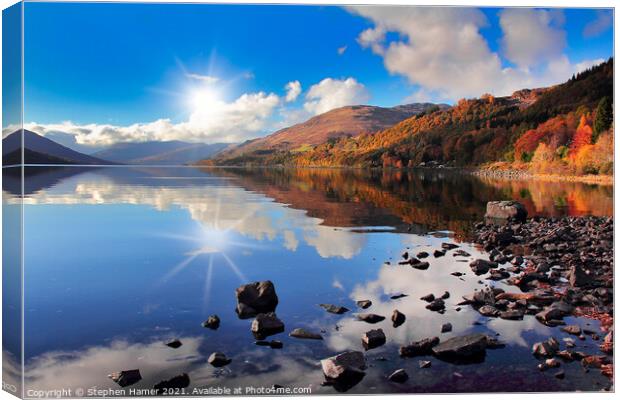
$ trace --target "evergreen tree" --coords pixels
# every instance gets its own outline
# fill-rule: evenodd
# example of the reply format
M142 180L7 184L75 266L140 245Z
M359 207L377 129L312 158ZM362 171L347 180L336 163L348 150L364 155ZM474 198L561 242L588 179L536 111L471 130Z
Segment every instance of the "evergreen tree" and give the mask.
M597 106L593 129L593 142L595 142L599 135L610 128L612 121L612 103L609 97L605 95L600 101Z

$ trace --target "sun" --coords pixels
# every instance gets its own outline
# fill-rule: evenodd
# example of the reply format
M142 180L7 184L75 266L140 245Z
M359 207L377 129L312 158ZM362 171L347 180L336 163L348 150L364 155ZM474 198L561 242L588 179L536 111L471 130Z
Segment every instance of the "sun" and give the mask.
M191 108L195 112L205 112L210 113L222 107L223 102L220 97L220 93L215 88L209 87L201 87L196 89L195 89L190 93L189 100Z

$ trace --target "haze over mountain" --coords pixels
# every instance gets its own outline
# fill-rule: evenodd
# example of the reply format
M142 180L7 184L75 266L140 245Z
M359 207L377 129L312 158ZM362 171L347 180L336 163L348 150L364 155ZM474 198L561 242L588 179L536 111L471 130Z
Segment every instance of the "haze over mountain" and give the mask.
M159 165L181 165L195 162L212 156L232 145L225 143L204 144L200 143L191 143L180 141L167 141L163 142L151 141L138 143L118 143L98 152L94 153L93 156L124 164Z
M114 164L108 161L81 153L59 144L34 132L27 130L19 130L10 134L2 140L3 154L3 165L12 165L21 163L22 143L22 133L23 131L24 158L23 162L26 164L69 164L92 165L99 165Z
M217 155L217 159L231 159L241 156L246 156L256 153L276 150L299 151L308 146L313 146L343 137L353 137L366 133L372 133L388 128L405 119L432 110L446 109L450 106L444 104L422 103L416 103L387 108L365 105L348 106L337 108L311 118L306 121L280 130L268 136L247 141Z

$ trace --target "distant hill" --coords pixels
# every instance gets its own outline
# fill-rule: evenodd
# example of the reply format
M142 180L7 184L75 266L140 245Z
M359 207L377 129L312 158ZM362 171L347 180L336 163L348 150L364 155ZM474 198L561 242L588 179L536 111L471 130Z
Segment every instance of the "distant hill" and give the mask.
M34 132L27 130L23 130L24 158L24 164L67 164L90 165L98 165L115 164L109 161L81 153L59 144ZM3 160L3 165L21 164L22 142L21 130L10 134L2 140Z
M365 133L370 134L387 128L407 118L432 110L447 109L448 104L416 103L389 108L363 105L341 107L313 117L306 121L280 130L268 136L248 141L221 153L215 158L217 163L236 163L239 158L244 159L257 157L277 151L305 151L309 146L313 146L344 137L354 137Z
M205 144L199 144L180 141L169 141L163 142L149 141L138 143L119 143L115 144L110 147L93 154L93 156L121 163L129 164L174 165L181 165L195 162L212 156L231 145L225 143Z

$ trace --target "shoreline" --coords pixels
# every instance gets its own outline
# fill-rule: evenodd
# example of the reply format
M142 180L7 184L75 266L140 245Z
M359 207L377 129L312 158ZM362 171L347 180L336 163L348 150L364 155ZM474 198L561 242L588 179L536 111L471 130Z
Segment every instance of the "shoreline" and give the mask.
M466 171L475 176L511 180L534 180L548 182L556 182L560 181L565 182L576 182L589 184L608 185L614 185L614 175L571 175L549 174L534 174L527 171L513 169L503 170L483 168L475 168L473 169L465 169Z

